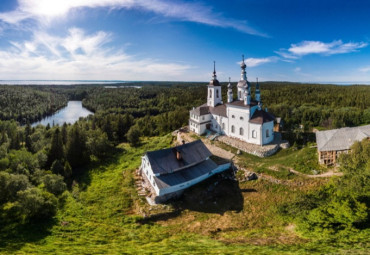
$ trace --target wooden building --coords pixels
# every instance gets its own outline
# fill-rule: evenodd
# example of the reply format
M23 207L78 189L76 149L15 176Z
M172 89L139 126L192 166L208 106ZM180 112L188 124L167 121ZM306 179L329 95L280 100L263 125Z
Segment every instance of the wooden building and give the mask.
M153 199L156 203L160 203L180 194L185 189L206 179L231 167L231 162L223 160L216 159L200 139L196 141L171 148L147 152L142 158L142 163L140 169L141 174L145 182L150 186Z
M327 165L336 165L338 157L341 153L348 153L351 147L356 141L360 141L366 138L370 138L370 125L365 125L367 126L362 126L349 128L349 127L331 130L324 131L320 131L316 132L316 139L319 157L319 163Z

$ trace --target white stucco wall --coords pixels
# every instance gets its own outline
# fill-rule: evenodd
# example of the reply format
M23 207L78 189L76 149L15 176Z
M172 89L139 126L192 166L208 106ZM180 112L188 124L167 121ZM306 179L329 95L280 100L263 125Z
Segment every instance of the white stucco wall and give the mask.
M228 124L227 135L233 137L246 141L248 140L248 130L249 112L249 108L233 107L228 106L227 109L228 120ZM243 128L243 133L241 136L240 133L240 128ZM232 132L232 126L234 126L234 132Z
M262 139L261 135L262 129L262 125L253 123L249 123L249 137L248 142L255 144L261 145L262 143ZM253 138L253 131L255 131L255 135Z
M212 106L213 107L217 105L217 104L221 104L222 102L221 86L208 86L207 103L208 106Z
M265 123L262 126L262 143L265 144L272 142L274 138L273 127L274 126L273 121ZM268 138L266 135L266 130L268 130L269 134Z

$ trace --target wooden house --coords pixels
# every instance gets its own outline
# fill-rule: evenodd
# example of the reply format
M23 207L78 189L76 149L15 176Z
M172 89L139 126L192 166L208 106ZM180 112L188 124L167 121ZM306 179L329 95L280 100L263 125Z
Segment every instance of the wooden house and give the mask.
M341 153L348 153L351 147L356 141L360 141L366 138L370 138L370 125L365 125L367 126L362 126L349 128L349 127L331 130L324 131L320 131L316 132L316 139L319 157L319 163L327 165L336 165L338 157Z

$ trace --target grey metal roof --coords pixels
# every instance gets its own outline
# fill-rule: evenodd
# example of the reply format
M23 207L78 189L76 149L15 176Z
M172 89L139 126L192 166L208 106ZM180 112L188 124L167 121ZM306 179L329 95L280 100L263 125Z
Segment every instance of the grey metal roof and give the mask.
M348 127L337 129L324 131L320 131L316 132L316 138L317 146L319 151L333 151L348 150L352 146L355 141L360 141L365 138L370 137L370 124L365 126L354 127L350 128Z
M171 173L181 168L195 164L200 162L204 160L212 155L211 153L201 140L196 140L196 141L175 147L166 149L148 152L146 154L153 170L154 174L162 174ZM176 155L177 151L180 152L182 159L177 161Z
M190 111L191 114L194 114L198 116L206 115L210 113L209 106L206 105L208 104L204 104Z
M237 100L235 101L234 101L230 103L226 103L227 106L235 106L249 108L252 106L256 106L258 103L257 101L253 100L250 101L250 105L246 105L244 104L244 100Z
M218 166L215 162L210 159L209 159L190 167L170 174L161 175L157 177L153 177L159 189L161 189L177 185L197 178L201 176L210 172L218 167Z
M209 107L210 112L215 115L224 116L222 117L227 117L226 110L226 105L222 104L218 105L214 107Z
M263 110L259 110L257 109L254 113L249 122L254 123L260 124L272 121L276 118L271 114Z

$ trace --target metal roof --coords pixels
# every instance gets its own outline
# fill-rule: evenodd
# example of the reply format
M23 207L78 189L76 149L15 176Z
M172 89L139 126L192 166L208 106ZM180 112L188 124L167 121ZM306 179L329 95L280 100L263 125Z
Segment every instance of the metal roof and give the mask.
M209 107L210 112L215 115L224 116L222 117L227 117L226 110L226 105L222 104L218 105L214 107Z
M263 110L259 110L257 109L254 113L249 122L254 123L260 124L272 121L276 118L271 114Z
M175 147L166 149L148 152L146 154L151 165L154 174L162 174L171 173L179 169L196 164L204 160L212 155L211 153L201 140L196 140L196 141ZM181 155L182 159L178 160L176 156L178 151Z
M258 103L257 101L253 100L251 100L249 105L245 105L244 102L244 100L235 100L235 101L228 103L225 104L229 107L232 106L242 107L249 108L252 106L256 106Z
M360 141L365 138L370 137L370 124L365 126L354 127L350 128L348 127L337 129L324 131L320 131L316 132L316 138L317 146L319 151L333 151L348 150L352 146L355 141Z
M179 171L173 172L175 173L161 175L157 177L153 177L159 189L161 189L173 186L190 181L208 173L217 168L218 166L215 162L210 159L208 159L200 163L185 169Z
M198 116L206 115L210 113L209 106L206 105L208 104L204 104L190 111L191 114L194 114Z

